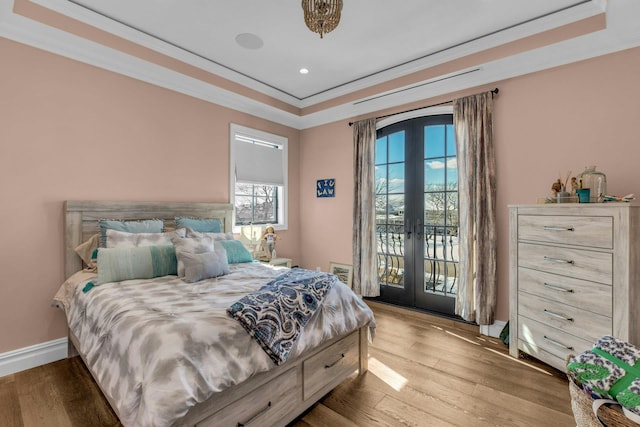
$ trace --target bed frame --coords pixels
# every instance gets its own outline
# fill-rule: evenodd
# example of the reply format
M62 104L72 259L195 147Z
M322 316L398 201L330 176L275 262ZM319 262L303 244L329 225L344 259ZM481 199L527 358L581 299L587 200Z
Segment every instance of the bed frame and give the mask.
M343 337L338 338L268 371L254 376L245 381L222 392L214 394L210 399L192 407L184 417L175 424L178 426L233 426L238 427L254 425L284 426L292 421L357 370L360 375L366 373L368 353L368 327L364 326ZM183 202L74 201L66 201L64 205L65 221L65 273L66 279L83 268L82 262L73 249L98 231L98 219L163 219L166 225L171 226L176 216L219 218L222 222L225 233L232 231L232 205L219 203ZM69 357L80 355L99 386L96 376L87 363L79 340L69 331ZM117 415L120 416L109 395L102 391Z

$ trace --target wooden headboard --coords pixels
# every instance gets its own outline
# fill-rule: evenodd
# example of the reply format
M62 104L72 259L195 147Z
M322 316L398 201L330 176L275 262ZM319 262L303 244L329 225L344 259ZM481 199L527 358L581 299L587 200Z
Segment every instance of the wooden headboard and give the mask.
M175 227L175 216L213 218L220 218L225 232L232 232L232 205L223 203L191 202L143 202L121 201L65 201L64 205L65 219L65 275L66 279L82 268L82 261L75 252L75 248L94 234L99 232L98 219L120 219L124 220L161 219L165 221L165 227Z

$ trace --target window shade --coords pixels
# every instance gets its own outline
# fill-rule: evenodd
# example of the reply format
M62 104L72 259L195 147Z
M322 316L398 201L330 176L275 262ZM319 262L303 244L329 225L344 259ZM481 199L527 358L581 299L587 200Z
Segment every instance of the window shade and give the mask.
M242 140L236 139L235 154L236 158L235 162L236 182L254 184L284 185L284 170L283 159L284 151L275 146L270 146L248 142Z

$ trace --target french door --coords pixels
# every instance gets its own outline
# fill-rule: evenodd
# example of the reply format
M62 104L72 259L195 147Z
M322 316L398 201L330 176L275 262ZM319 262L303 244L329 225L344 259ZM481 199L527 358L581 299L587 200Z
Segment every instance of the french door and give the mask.
M454 317L455 298L458 274L458 182L455 141L451 114L421 117L399 122L378 130L376 145L376 231L379 281L381 288L380 300L395 304L427 310Z

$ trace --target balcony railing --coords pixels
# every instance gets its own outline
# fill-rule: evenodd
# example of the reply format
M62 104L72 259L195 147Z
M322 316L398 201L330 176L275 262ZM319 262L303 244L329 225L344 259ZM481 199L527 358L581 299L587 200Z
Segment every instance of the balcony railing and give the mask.
M459 272L458 263L458 228L453 226L447 226L428 224L424 226L422 237L424 245L424 291L447 296L455 297ZM380 283L391 286L404 287L405 265L404 225L399 223L377 224L376 234L377 238L378 271Z

